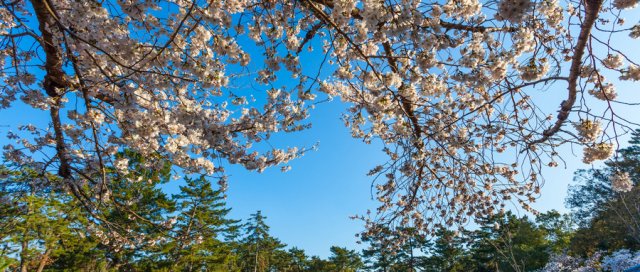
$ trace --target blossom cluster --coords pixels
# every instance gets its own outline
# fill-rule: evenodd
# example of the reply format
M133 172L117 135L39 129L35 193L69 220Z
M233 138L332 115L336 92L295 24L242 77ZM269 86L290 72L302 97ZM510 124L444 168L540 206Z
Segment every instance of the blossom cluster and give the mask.
M262 171L270 166L282 165L304 153L306 149L301 147L279 146L268 142L273 134L299 131L309 126L301 121L307 118L313 94L305 93L295 38L304 35L281 19L293 13L293 2L264 9L244 0L214 1L77 1L61 0L28 2L19 0L0 6L0 79L3 83L0 92L0 108L12 107L16 98L49 118L50 126L36 131L24 131L4 147L4 159L22 165L30 164L42 171L58 172L69 186L68 190L86 190L87 208L91 211L101 204L113 204L111 186L114 176L133 182L147 181L131 173L128 159L117 156L125 150L134 152L146 158L141 167L151 170L161 170L169 163L187 173L198 172L224 177L225 164L238 164L252 171ZM127 234L95 233L112 239L114 243L131 245L139 242ZM263 61L252 62L250 51L256 48L267 48ZM285 85L277 81L276 72L294 80ZM246 82L259 82L252 88L244 88ZM46 159L36 160L40 153L49 154ZM271 16L261 15L275 11L280 14ZM252 39L238 38L249 35Z
M614 151L613 144L602 142L583 147L583 162L587 164L593 163L594 161L601 160L605 160L609 158L613 155Z
M614 100L617 98L617 94L615 90L615 87L611 84L597 84L594 88L589 90L589 93L598 99L605 101Z
M575 257L565 254L558 254L552 255L547 263L539 272L556 272L561 271L584 272L593 272L598 271L599 265L599 260L601 257L601 253L597 252L590 257L586 259Z
M640 37L640 25L634 25L630 30L629 36L634 39L636 39Z
M553 255L543 269L539 270L543 272L572 271L577 272L588 272L603 271L620 272L627 271L627 269L640 265L640 252L634 252L627 249L620 249L605 256L602 252L597 252L585 259L564 254L559 254Z
M512 23L519 23L525 20L527 12L531 10L533 3L529 0L501 0L498 5L498 10L495 17L499 20L506 20Z
M602 132L601 123L598 121L582 120L578 123L574 123L574 126L578 133L581 142L594 142Z
M627 249L621 249L616 251L609 255L605 256L602 260L602 268L607 271L616 272L622 272L630 268L635 266L640 265L640 252L633 252Z
M609 178L611 185L612 190L616 192L628 192L632 190L633 188L633 182L627 172L619 172L614 174Z
M613 69L617 68L623 65L623 59L621 55L617 54L608 54L606 58L602 60L602 63L606 68Z
M38 109L59 111L70 98L85 100L81 107L66 112L68 120L54 120L62 123L55 133L63 137L56 150L67 150L65 164L76 165L78 169L99 169L98 163L113 162L115 169L127 174L126 161L108 158L126 147L158 161L150 160L148 167L162 166L161 160L167 160L188 171L214 173L224 169L216 162L221 158L252 170L262 171L267 167L284 163L302 154L303 150L296 148L255 149L251 150L254 144L269 138L271 133L281 131L295 131L305 128L297 123L308 116L304 101L312 98L311 94L296 96L294 90L282 90L265 102L249 104L246 91L236 91L230 85L232 74L227 69L242 69L250 63L249 54L235 41L235 34L226 31L234 15L247 11L247 1L228 1L209 4L191 4L184 1L169 1L165 4L178 7L168 14L152 12L160 9L164 4L139 1L117 1L118 7L124 14L105 4L83 1L53 1L51 8L57 12L62 30L50 25L53 45L58 54L74 61L66 69L70 72L55 79L66 85L65 95L60 97L31 88L20 89L35 84L28 76L33 72L26 69L8 77L20 80L6 94L20 92L24 102ZM299 72L299 63L296 57L284 57L274 53L268 59L259 80L273 81L271 74L282 66L294 74ZM13 31L29 31L16 15L3 8L0 12L3 27L14 27ZM256 44L263 44L281 37L276 35L272 37L256 37ZM263 26L283 24L274 18L264 18ZM29 12L38 12L38 6L30 11L18 0L14 8ZM14 59L15 67L22 67L29 59ZM228 96L235 98L229 103L219 98ZM53 24L51 19L40 24ZM24 56L35 53L24 51ZM47 148L44 144L35 149ZM51 70L64 68L46 67ZM185 18L177 21L169 18ZM4 100L11 99L2 94ZM43 143L51 142L34 139ZM160 40L168 41L161 45Z
M623 80L629 80L636 81L640 81L640 66L632 65L630 65L620 78Z
M626 9L635 8L640 2L639 0L613 0L613 6L617 8L618 9Z

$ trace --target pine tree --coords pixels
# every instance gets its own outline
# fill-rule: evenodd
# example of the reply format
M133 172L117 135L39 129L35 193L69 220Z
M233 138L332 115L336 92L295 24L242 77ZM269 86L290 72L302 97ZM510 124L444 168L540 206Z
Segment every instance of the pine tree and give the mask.
M549 257L549 242L547 239L547 233L543 229L539 228L531 221L526 216L519 218L510 212L500 216L495 216L481 221L481 227L477 230L470 233L471 238L470 245L470 254L473 265L477 271L533 271L543 267L546 263Z
M244 225L244 230L245 236L242 240L240 246L241 247L239 257L240 266L242 271L252 272L260 272L269 271L274 265L274 261L277 251L283 249L286 245L280 242L277 238L273 237L269 234L269 226L265 223L266 218L260 210L255 213L250 215L250 217Z
M130 150L126 150L117 154L116 158L127 160L126 174L111 168L106 169L110 182L107 187L109 191L108 199L100 206L100 210L104 215L100 222L92 227L111 236L119 237L127 242L120 243L104 239L100 246L111 261L111 267L122 270L136 270L149 265L156 268L164 261L164 257L158 258L158 253L162 252L163 243L169 240L169 230L166 226L167 216L175 211L176 203L160 187L170 181L171 167L170 163L165 163L160 170L150 170L146 164L152 160Z
M629 146L618 151L620 156L605 163L606 167L599 169L580 170L576 172L574 180L577 184L570 187L569 194L566 200L567 205L572 211L572 215L579 227L571 241L570 250L575 255L587 256L599 251L606 251L610 252L620 249L627 249L636 250L640 249L640 189L638 185L640 181L640 130L636 130L632 134ZM612 189L611 178L615 173L627 173L632 183L631 190L626 192L617 192Z
M425 258L418 253L423 249L428 249L430 245L426 238L416 234L404 238L409 238L402 242L400 248L393 250L383 243L383 238L367 236L363 237L363 242L368 243L369 247L361 252L365 263L365 268L374 271L392 272L393 271L416 271L418 264ZM376 236L380 235L385 236L385 240L392 240L401 238L394 235L394 232L385 229L376 234ZM408 229L407 232L414 232L413 229Z
M91 264L90 268L95 271L103 265L104 259L91 259L84 256L93 256L95 252L96 241L86 238L84 227L87 221L74 199L52 185L60 182L57 176L44 173L38 173L29 168L21 167L11 170L5 166L0 166L0 209L2 220L0 220L0 264L6 269L18 271L41 271L56 266L62 262L66 262L65 267L69 268L74 267L78 270ZM80 255L72 262L64 257L69 252L75 252Z
M464 260L466 259L465 242L463 237L450 230L441 229L435 233L436 239L427 252L430 256L422 261L421 266L424 271L467 271Z
M327 272L333 271L334 267L328 260L324 260L320 258L317 256L313 256L309 261L308 271Z
M173 263L172 271L225 271L233 261L232 247L224 241L227 236L234 233L237 228L238 221L229 219L228 215L231 209L227 208L221 191L213 189L209 181L203 175L198 178L185 178L186 185L180 187L180 193L173 197L177 204L177 213L176 222L172 229L173 239L167 246L169 261Z
M572 238L574 234L574 224L569 214L562 214L555 210L551 210L537 215L535 220L538 227L546 232L551 252L555 254L560 254L565 252L569 247Z
M309 264L308 256L305 254L304 250L300 249L296 247L293 247L287 251L290 257L290 261L289 270L287 271L296 272L300 272L307 271Z
M350 250L346 248L342 247L332 246L330 249L331 255L328 259L333 269L330 271L343 272L354 272L363 267L363 263L360 257L354 250Z

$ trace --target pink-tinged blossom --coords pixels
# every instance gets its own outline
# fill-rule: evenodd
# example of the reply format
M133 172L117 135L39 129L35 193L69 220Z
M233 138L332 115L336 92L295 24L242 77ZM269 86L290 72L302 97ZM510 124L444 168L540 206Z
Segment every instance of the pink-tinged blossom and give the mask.
M640 81L640 67L635 65L630 65L620 78L621 79L623 80Z
M506 20L512 23L519 23L526 19L526 14L532 9L533 3L529 0L503 0L499 2L498 6L498 10L496 13L496 18L499 20Z
M612 156L614 151L613 144L602 142L586 146L583 150L583 162L587 164L593 163L595 161L602 160L606 160Z
M640 37L640 25L634 25L631 29L629 35L631 38L636 39Z
M608 83L604 84L596 84L595 88L590 90L589 89L589 93L598 99L605 101L615 100L617 98L617 94L615 90L615 88L612 83Z
M601 122L597 121L586 120L582 120L578 123L573 123L574 127L577 131L581 142L594 142L602 132Z
M638 0L613 0L613 6L617 8L618 9L626 9L635 8L638 4L640 1Z
M618 172L609 177L609 182L610 180L612 190L616 192L622 193L631 191L633 188L633 182L627 172Z
M623 58L621 55L617 54L608 54L606 58L602 60L602 64L606 67L612 69L618 68L619 67L623 65Z

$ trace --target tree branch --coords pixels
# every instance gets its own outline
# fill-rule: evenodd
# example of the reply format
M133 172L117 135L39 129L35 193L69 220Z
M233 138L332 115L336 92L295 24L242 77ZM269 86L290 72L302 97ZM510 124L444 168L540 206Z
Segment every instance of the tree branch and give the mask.
M528 147L544 142L557 133L568 118L571 110L576 101L578 81L582 64L582 60L588 40L592 29L598 16L603 0L586 0L585 5L585 17L581 27L577 42L574 48L574 52L570 69L570 73L568 79L569 84L568 89L568 98L562 102L555 124L542 132L542 137L529 143Z

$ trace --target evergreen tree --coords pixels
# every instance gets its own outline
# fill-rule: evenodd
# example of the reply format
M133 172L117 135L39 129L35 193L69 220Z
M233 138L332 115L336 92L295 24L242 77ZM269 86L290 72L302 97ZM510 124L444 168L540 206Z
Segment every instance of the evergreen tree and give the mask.
M239 257L240 267L242 271L247 271L262 272L269 271L277 265L276 259L278 251L283 249L286 245L280 242L277 238L273 237L269 234L269 226L265 223L266 218L260 210L255 213L250 215L250 217L244 225L244 231L245 235L240 244Z
M363 267L363 263L358 253L353 250L349 250L343 247L332 246L330 249L331 255L328 259L333 271L340 272L354 272Z
M294 260L294 256L290 252L283 249L275 249L271 255L271 259L269 267L269 271L280 271L284 272L299 271L305 271L304 267L300 267L293 262L298 261L302 260Z
M630 146L619 150L620 156L615 159L605 162L606 167L601 169L577 170L574 176L574 182L577 185L570 186L569 192L566 201L567 206L572 210L572 214L576 221L582 227L586 227L594 217L603 212L609 207L608 203L625 194L618 194L613 191L611 187L610 178L614 172L627 172L635 185L640 181L640 129L633 132L630 142Z
M290 249L289 248L288 252L290 259L289 271L294 272L298 272L307 271L309 264L308 256L305 254L304 250L300 249L296 247L294 247Z
M471 259L472 259L475 270L482 272L497 271L500 266L500 260L502 254L496 244L497 234L496 227L490 219L485 221L481 221L480 228L477 230L469 233L470 239L471 240L469 244Z
M608 202L615 196L607 178L613 173L607 167L603 169L591 169L587 170L583 169L577 170L574 174L573 182L576 184L569 186L568 195L565 201L568 208L571 209L571 214L575 222L581 227L588 227L592 219L605 210Z
M107 239L103 239L99 247L103 249L111 263L110 266L119 270L135 270L151 265L150 267L160 267L166 257L157 258L163 249L163 243L169 240L169 229L167 225L167 216L175 211L176 205L160 187L170 181L171 171L171 165L166 162L160 170L151 170L147 165L150 159L129 150L116 154L117 159L125 160L127 171L124 173L111 168L106 169L110 183L106 186L109 192L108 199L102 200L97 197L96 201L104 201L103 205L98 206L103 217L98 223L91 227L112 237L120 238L124 243Z
M549 242L547 239L547 232L540 228L525 216L520 218L509 212L505 214L492 217L481 222L481 228L469 234L472 238L470 245L471 257L473 261L473 266L479 271L534 271L543 267L546 263L549 257Z
M316 256L313 256L309 261L308 271L325 272L333 271L330 269L334 269L334 267L329 261L325 260L322 259Z
M38 173L28 168L23 167L12 170L4 166L0 166L0 209L2 220L0 220L0 265L9 270L22 271L42 271L51 267L60 262L67 262L67 267L73 267L77 269L91 265L90 269L95 271L104 266L104 259L96 258L85 258L94 254L95 241L86 237L85 228L87 221L74 199L66 194L55 189L60 180L54 175ZM80 255L72 262L64 259L67 252L75 252Z
M636 250L640 249L640 189L638 185L640 178L640 130L636 130L632 134L629 146L620 150L620 156L605 163L606 167L599 169L581 170L577 171L574 180L579 184L571 186L566 202L579 226L570 244L570 251L576 255L588 256L598 251L605 251L612 252L619 249L629 249ZM617 192L612 189L611 178L615 173L627 173L632 183L631 190L626 192Z
M566 214L560 214L556 209L537 215L535 220L538 227L546 232L547 238L551 252L555 254L560 254L568 250L571 240L574 234L574 225L570 215Z
M364 267L364 264L359 254L355 251L342 247L332 246L330 249L331 254L328 259L324 260L316 256L314 256L307 262L308 264L306 271L321 272L355 272Z
M368 270L389 272L394 271L415 271L418 265L425 256L420 256L421 249L426 249L430 247L428 241L422 236L415 234L410 236L402 242L400 247L394 250L390 249L387 245L381 242L385 240L393 240L400 239L393 234L395 233L385 229L372 236L364 236L362 241L369 244L369 248L362 250L362 256L364 260L365 266ZM411 228L406 231L415 233ZM384 236L384 239L378 236Z
M172 265L172 271L224 271L233 261L232 247L223 240L234 232L239 221L228 219L230 208L226 207L221 191L213 190L209 181L203 175L198 178L185 178L186 185L180 187L180 193L174 196L174 200L177 204L177 213L176 222L172 229L173 239L167 246L167 254Z
M436 238L433 244L426 250L429 255L429 257L423 259L421 266L424 271L468 271L464 260L467 258L465 248L465 242L463 237L449 230L440 229L436 233Z

